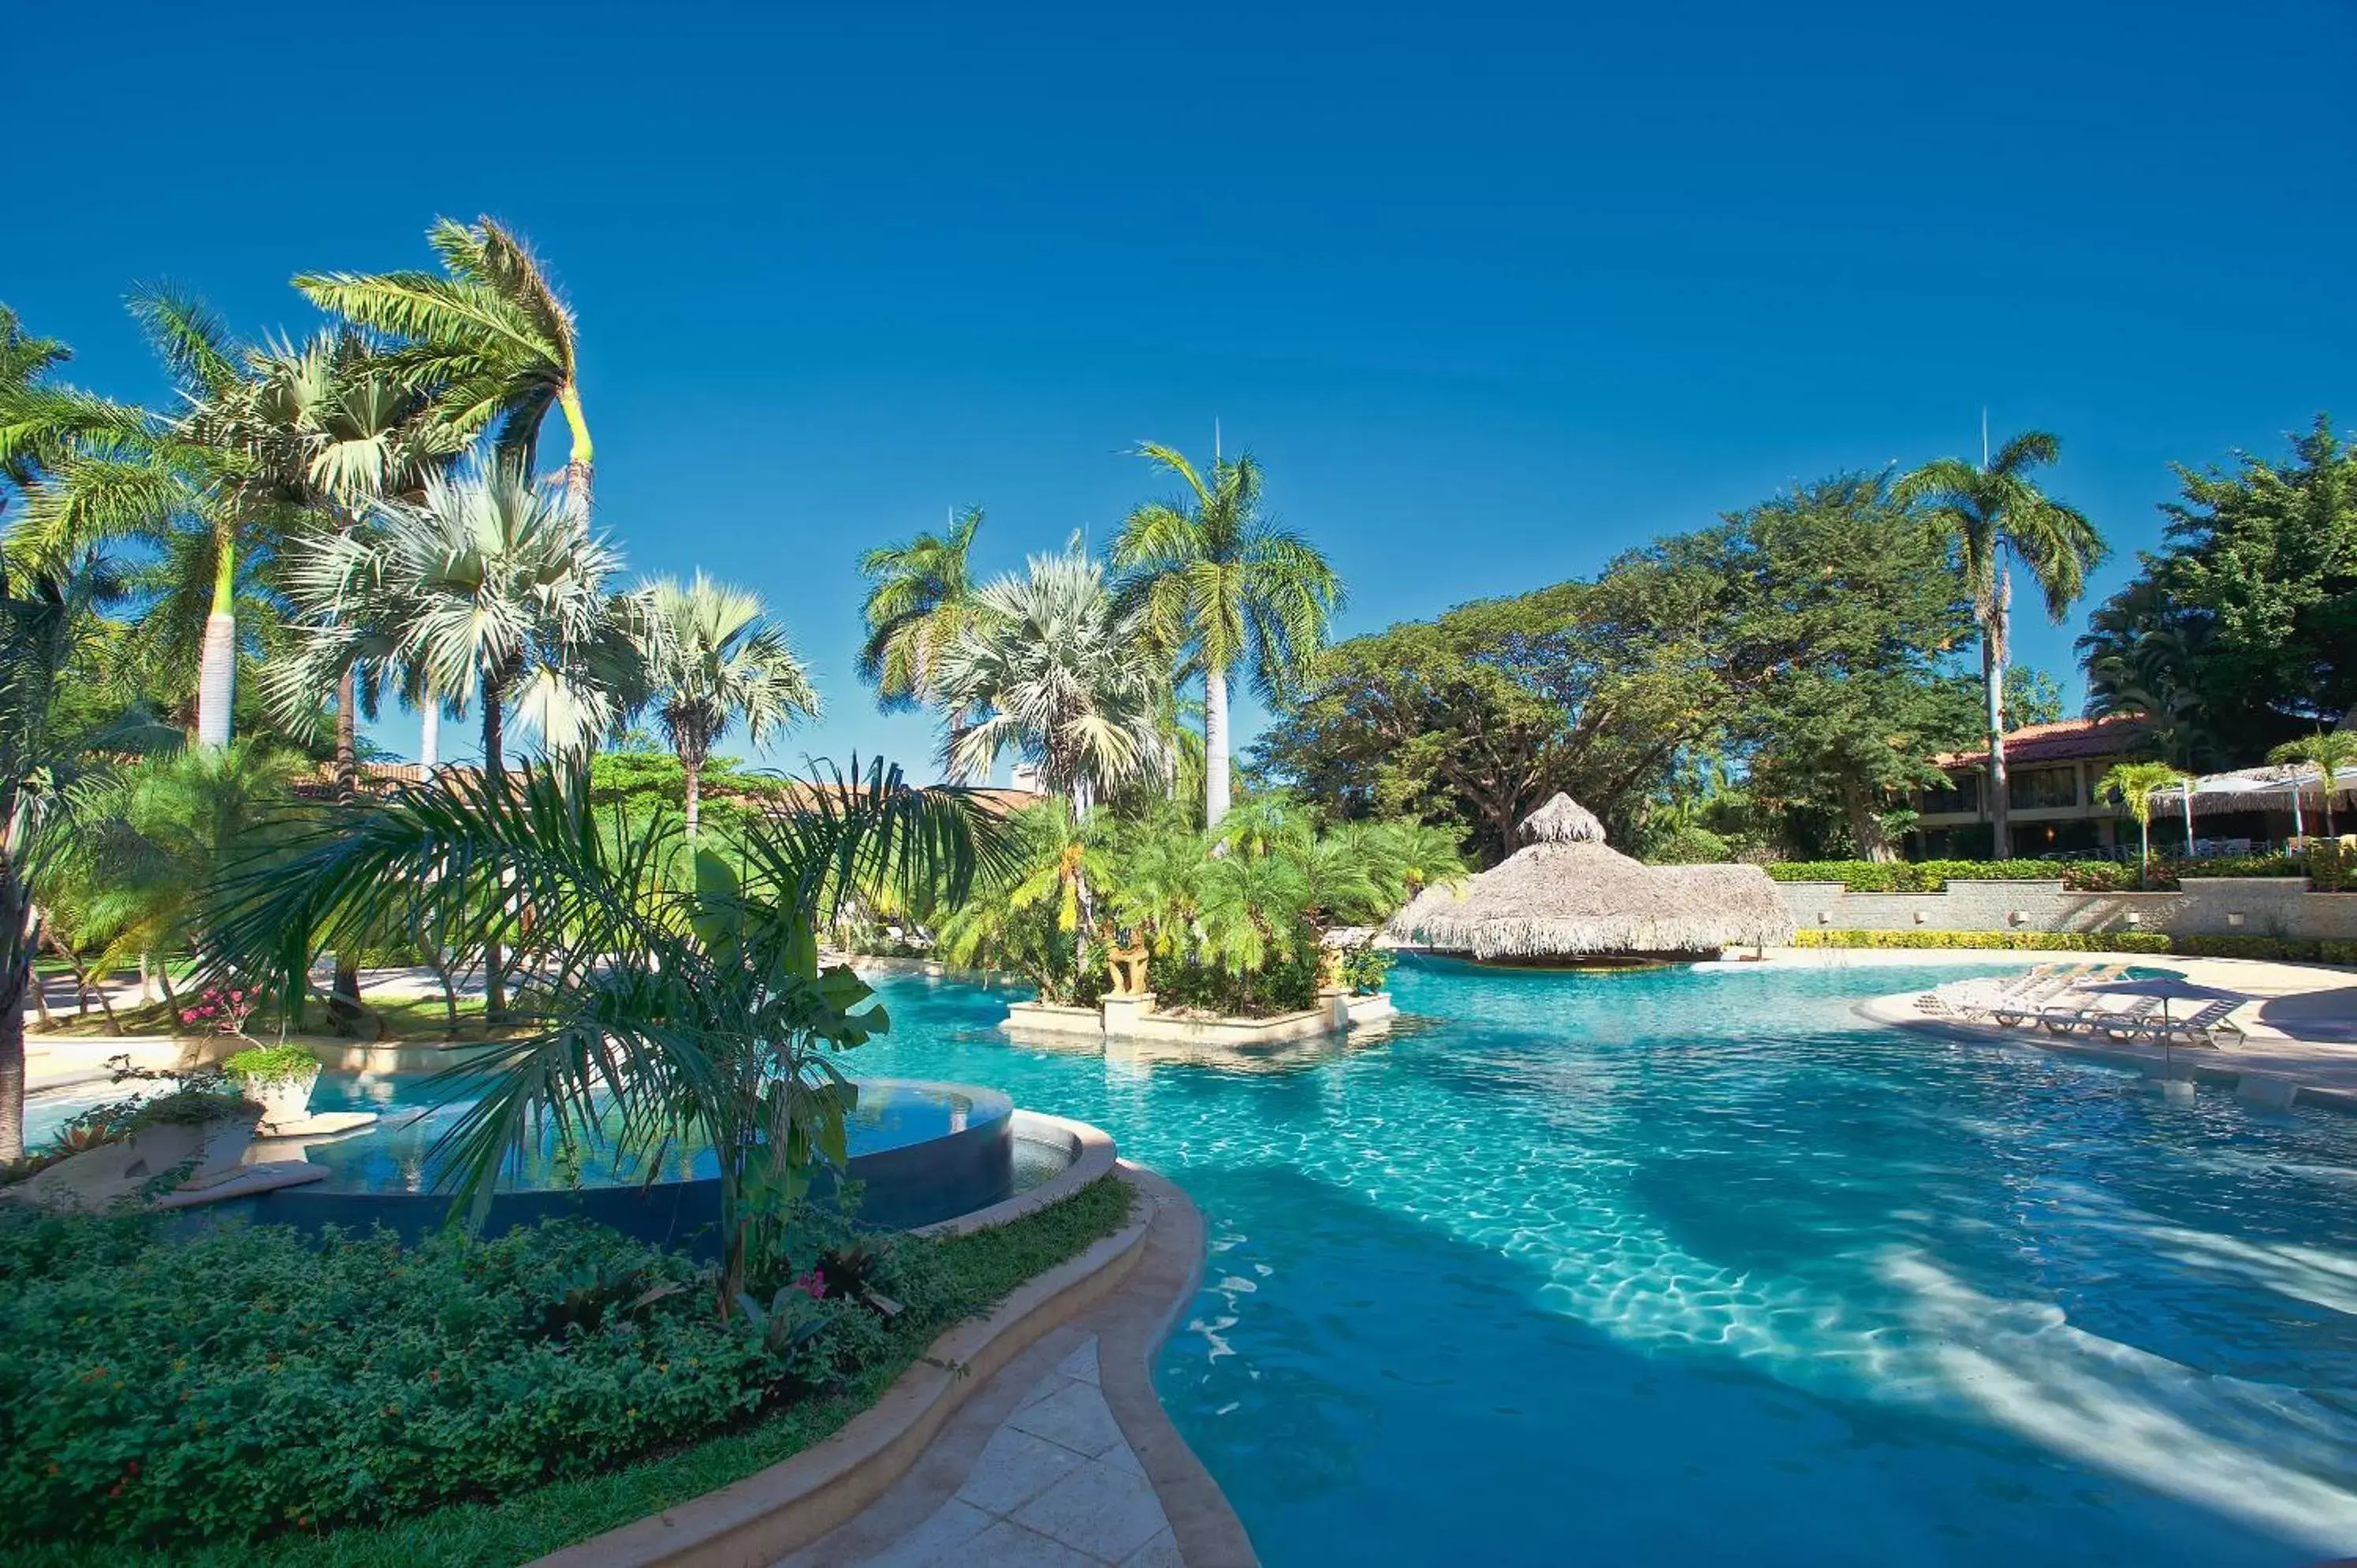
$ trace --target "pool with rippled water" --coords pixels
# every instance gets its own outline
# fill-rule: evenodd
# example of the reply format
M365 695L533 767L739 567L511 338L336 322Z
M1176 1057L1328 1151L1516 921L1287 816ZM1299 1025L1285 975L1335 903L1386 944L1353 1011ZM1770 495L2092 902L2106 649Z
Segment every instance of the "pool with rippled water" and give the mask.
M997 1085L1021 1105L1098 1123L1192 1194L1211 1229L1205 1284L1157 1369L1162 1397L1273 1565L1424 1563L2293 1564L2357 1551L2357 1119L2329 1112L2256 1112L2213 1090L2172 1102L2131 1073L2030 1050L1946 1042L1863 1024L1854 1000L1960 977L1962 969L1717 967L1597 976L1410 961L1394 978L1398 1003L1421 1021L1381 1041L1235 1068L1153 1065L1097 1049L1011 1045L995 1030L1006 994L919 979L884 982L896 1031L859 1051L859 1070Z

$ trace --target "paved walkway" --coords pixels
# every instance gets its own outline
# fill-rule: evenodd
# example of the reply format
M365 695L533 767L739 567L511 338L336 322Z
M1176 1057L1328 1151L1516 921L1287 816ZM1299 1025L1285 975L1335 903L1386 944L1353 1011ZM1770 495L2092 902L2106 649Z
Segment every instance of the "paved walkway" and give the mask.
M822 1542L784 1561L793 1568L857 1563L871 1568L964 1568L970 1564L1036 1565L1039 1568L1178 1568L1183 1561L1159 1499L1106 1402L1099 1381L1098 1338L1092 1335L1033 1382L1019 1406L995 1427L955 1494L912 1527L865 1556L833 1555L846 1542Z

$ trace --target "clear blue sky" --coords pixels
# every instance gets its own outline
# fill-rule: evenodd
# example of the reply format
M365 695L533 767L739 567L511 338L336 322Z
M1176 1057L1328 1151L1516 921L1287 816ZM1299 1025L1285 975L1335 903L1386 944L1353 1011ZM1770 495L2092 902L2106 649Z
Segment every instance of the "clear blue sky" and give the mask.
M2346 1L1756 5L1189 6L404 7L35 4L10 14L7 128L17 180L0 236L0 297L79 349L78 378L122 396L157 390L119 299L131 279L167 276L200 289L242 329L308 326L291 273L425 264L428 220L492 211L523 229L553 263L580 312L601 514L644 571L709 569L762 590L817 669L828 716L780 750L931 752L923 721L880 718L854 680L858 550L984 503L986 566L1109 526L1155 488L1125 447L1145 437L1207 450L1213 419L1265 461L1277 510L1322 542L1351 585L1347 632L1593 571L1612 552L1829 471L1975 451L1983 404L1999 434L2038 424L2066 442L2054 489L2094 515L2121 551L2098 596L2157 535L2169 462L2269 449L2323 407L2357 418L2356 8ZM2067 667L2069 631L2021 636L2032 661Z

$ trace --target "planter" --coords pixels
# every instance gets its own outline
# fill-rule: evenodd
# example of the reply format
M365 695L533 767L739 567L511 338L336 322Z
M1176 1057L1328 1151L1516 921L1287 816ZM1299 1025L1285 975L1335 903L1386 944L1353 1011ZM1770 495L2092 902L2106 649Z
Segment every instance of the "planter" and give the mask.
M246 1097L261 1103L264 1109L261 1120L264 1132L293 1126L308 1121L308 1103L320 1072L316 1066L307 1075L265 1081L241 1079L241 1087Z
M124 1175L150 1178L184 1165L193 1165L188 1176L178 1186L179 1190L199 1189L230 1178L242 1169L242 1157L253 1141L256 1126L250 1116L215 1120L200 1123L161 1123L144 1126L133 1133L128 1144L134 1157Z

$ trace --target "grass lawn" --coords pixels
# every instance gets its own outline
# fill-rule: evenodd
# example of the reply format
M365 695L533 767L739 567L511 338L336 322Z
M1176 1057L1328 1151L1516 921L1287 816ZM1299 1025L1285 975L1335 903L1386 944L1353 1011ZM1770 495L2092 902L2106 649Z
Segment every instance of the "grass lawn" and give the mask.
M373 1041L365 1019L351 1036L337 1036L328 1032L326 1004L315 1001L305 1009L305 1029L287 1035L290 1041L343 1046L366 1043L433 1045L475 1043L503 1037L514 1032L509 1028L489 1029L483 1023L484 1004L480 996L458 999L457 1029L451 1029L448 1008L439 995L371 998L364 995L363 1002L383 1024L384 1038ZM118 1034L166 1036L188 1032L178 1027L172 1006L161 1002L150 1004L114 1005L115 1026L94 1004L87 1015L78 1016L68 1007L52 1006L57 1026L45 1029L33 1025L35 1037L63 1038L112 1036ZM248 1024L247 1033L263 1043L275 1043L279 1035L274 1023L259 1015Z
M713 1490L792 1455L832 1434L874 1402L948 1325L939 1321L897 1328L890 1353L831 1397L784 1410L751 1426L642 1460L600 1477L554 1483L495 1502L453 1506L379 1527L346 1529L322 1537L287 1536L264 1543L151 1553L113 1545L59 1545L12 1552L11 1563L155 1568L168 1563L216 1568L264 1564L271 1568L485 1568L519 1563ZM964 1301L979 1313L1002 1301L1017 1287L1120 1229L1129 1216L1133 1190L1109 1176L1053 1206L1008 1225L935 1243Z

